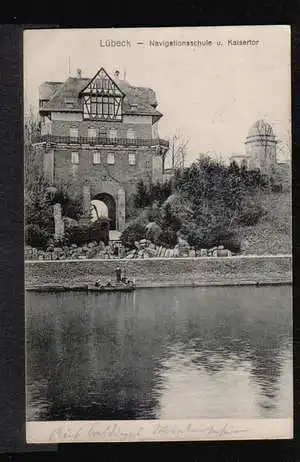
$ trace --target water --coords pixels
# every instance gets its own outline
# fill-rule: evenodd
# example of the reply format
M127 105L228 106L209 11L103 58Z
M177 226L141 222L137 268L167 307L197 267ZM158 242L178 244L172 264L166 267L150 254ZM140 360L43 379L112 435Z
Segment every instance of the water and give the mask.
M132 293L41 293L27 292L26 297L27 325L27 420L93 420L223 418L284 418L292 416L292 351L291 286L275 287L177 288L142 289Z

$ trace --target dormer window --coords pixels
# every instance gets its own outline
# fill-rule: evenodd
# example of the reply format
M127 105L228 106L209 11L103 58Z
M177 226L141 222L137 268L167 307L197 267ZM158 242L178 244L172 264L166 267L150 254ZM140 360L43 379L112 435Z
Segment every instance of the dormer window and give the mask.
M137 109L138 105L136 104L132 104L131 107L131 111L135 111Z
M64 101L67 108L71 109L73 108L76 101L76 99L74 98L65 98Z
M102 68L81 93L84 105L84 119L111 120L121 120L122 116L122 100L124 95L118 87Z

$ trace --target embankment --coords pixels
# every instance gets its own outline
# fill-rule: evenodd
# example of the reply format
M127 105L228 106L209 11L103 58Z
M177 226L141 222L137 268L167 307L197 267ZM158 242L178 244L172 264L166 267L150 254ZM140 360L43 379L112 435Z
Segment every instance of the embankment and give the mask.
M29 288L55 286L69 286L92 283L98 278L104 283L109 279L114 277L114 272L118 264L124 270L128 278L134 278L138 287L190 286L217 285L262 284L288 284L292 282L292 257L288 255L245 256L221 258L216 257L200 258L153 259L121 260L72 260L50 261L25 261L25 286Z

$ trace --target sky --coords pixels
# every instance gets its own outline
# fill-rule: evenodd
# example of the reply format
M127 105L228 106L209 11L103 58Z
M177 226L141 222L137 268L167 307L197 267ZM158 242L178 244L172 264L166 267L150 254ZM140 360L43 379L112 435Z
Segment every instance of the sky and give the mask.
M291 141L291 87L290 64L290 30L288 26L249 26L225 27L118 29L49 29L24 31L24 94L25 112L31 107L38 108L38 86L45 81L63 81L70 75L75 77L77 68L82 69L82 76L92 78L102 66L111 76L118 69L122 76L126 71L126 80L132 85L153 88L158 100L158 110L164 114L159 123L160 138L169 139L178 131L189 140L187 150L187 164L196 159L200 153L208 153L213 157L221 158L226 161L232 154L245 154L245 140L251 125L261 118L271 123L279 143L277 156L279 161L290 157ZM170 41L199 41L198 46L150 46L150 41L165 42ZM233 46L231 40L249 40L258 41L257 45ZM121 40L131 45L122 47L100 46L112 41ZM212 41L212 46L205 45L205 41Z

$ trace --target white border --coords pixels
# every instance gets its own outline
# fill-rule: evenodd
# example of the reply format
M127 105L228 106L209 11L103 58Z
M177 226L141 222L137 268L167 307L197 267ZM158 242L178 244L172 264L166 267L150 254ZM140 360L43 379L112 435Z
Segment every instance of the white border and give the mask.
M26 442L32 444L82 443L119 442L136 442L212 441L279 439L293 439L293 418L284 419L214 419L192 420L174 420L100 421L62 421L26 422Z

